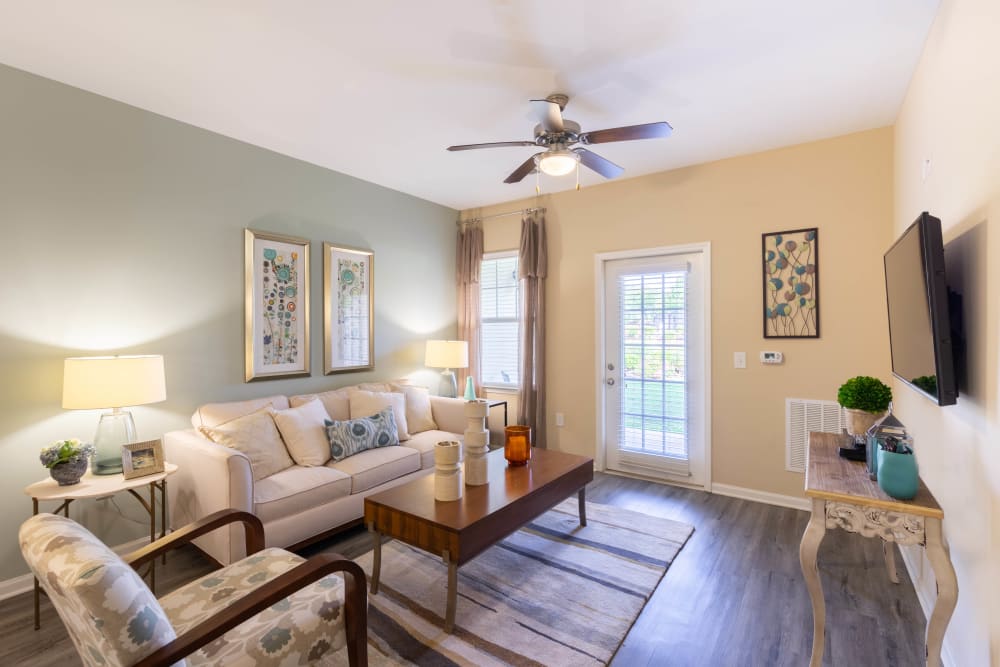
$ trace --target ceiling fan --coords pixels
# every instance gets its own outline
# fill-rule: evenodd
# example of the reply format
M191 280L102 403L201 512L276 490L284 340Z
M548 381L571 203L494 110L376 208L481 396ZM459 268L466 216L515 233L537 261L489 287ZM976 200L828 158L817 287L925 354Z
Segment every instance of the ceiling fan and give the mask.
M570 148L577 144L587 145L623 141L669 137L673 129L666 121L585 132L581 132L579 124L561 115L569 99L565 94L553 94L542 100L530 100L539 122L534 129L535 141L509 141L448 146L448 151L459 151L483 148L533 146L547 149L530 157L505 179L504 183L517 183L537 169L547 174L556 176L568 174L581 163L606 178L613 179L625 172L622 167L582 147Z

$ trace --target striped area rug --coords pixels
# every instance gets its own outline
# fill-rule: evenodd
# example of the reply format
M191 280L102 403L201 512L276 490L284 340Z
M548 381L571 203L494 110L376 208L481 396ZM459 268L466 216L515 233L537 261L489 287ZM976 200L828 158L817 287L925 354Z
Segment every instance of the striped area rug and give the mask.
M552 509L459 569L458 601L455 632L450 635L442 631L447 573L441 559L393 540L384 545L380 591L369 599L369 658L372 665L602 665L610 661L660 579L694 530L690 525L609 506L587 503L588 526L579 527L576 496ZM356 560L370 576L372 552Z

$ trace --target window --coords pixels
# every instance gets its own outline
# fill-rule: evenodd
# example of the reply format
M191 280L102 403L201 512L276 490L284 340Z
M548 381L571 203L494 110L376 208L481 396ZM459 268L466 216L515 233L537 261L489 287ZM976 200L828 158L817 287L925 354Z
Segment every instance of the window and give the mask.
M519 387L520 351L519 323L520 311L519 302L518 259L515 252L485 254L481 267L481 329L480 350L482 385L490 387L513 388Z

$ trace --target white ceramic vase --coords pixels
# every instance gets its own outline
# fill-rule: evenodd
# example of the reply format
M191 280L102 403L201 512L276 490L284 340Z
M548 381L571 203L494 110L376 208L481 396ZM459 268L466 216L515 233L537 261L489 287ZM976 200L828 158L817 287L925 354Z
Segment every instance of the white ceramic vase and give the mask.
M471 486L487 485L489 478L489 460L487 456L489 449L489 432L486 427L486 420L488 413L488 404L486 400L480 399L466 402L465 415L467 419L467 426L464 434L465 456L465 483Z
M435 444L435 480L434 485L435 499L439 501L452 501L460 499L463 494L463 477L461 464L462 460L462 444L456 441L443 441Z

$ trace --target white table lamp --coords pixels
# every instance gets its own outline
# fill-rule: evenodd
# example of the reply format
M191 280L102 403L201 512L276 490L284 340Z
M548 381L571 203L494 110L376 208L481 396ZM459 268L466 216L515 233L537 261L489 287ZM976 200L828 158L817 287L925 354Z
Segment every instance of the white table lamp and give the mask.
M113 409L102 415L94 438L95 454L91 470L97 475L122 473L121 446L136 441L136 430L131 413L121 408L158 402L166 399L163 357L159 355L137 356L78 357L65 359L62 407L66 409Z
M455 375L451 368L468 368L468 345L467 341L441 340L428 340L426 346L425 365L434 368L443 368L439 389L439 395L449 397L457 397L457 385Z

